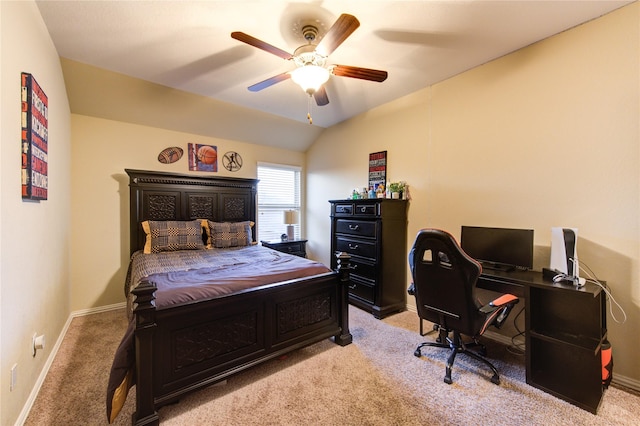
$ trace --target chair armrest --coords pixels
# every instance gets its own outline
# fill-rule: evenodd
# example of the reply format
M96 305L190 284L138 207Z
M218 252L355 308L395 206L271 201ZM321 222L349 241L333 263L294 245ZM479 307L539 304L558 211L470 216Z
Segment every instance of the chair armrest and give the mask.
M519 298L517 296L510 294L505 294L495 299L489 303L490 305L498 307L506 305L511 303L516 304L519 302Z
M480 311L484 313L490 313L504 306L509 305L514 305L518 303L520 299L516 296L511 294L504 294L499 297L493 300L480 308Z
M487 327L491 325L495 326L496 328L500 328L514 306L519 302L519 298L511 294L504 294L480 308L479 311L486 314L486 320L479 334L483 334Z

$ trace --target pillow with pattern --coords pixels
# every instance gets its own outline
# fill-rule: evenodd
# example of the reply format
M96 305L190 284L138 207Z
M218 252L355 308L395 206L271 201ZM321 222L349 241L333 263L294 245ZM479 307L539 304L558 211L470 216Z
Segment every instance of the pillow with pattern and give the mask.
M251 245L253 242L251 228L254 224L252 221L232 222L216 222L208 221L211 242L210 247L219 248L225 248Z
M146 234L146 240L143 252L146 254L168 251L189 250L197 250L206 248L203 242L203 220L199 219L188 221L145 221L141 223L142 227Z

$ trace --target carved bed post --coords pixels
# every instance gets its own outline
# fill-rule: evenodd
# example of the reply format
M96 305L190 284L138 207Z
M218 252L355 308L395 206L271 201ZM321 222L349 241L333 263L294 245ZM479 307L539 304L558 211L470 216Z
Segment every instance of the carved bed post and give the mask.
M153 339L157 325L155 321L155 296L156 286L151 282L144 280L131 292L135 295L135 304L134 313L136 322L135 339L136 369L136 410L132 418L132 423L136 425L159 425L159 417L155 408L153 388L153 362L149 362L153 359Z
M341 315L339 319L339 324L341 328L341 333L335 336L335 343L344 346L352 343L352 336L349 329L348 299L349 295L350 275L350 255L344 252L336 253L337 261L337 271L339 275L339 279L341 284L340 295L340 309Z

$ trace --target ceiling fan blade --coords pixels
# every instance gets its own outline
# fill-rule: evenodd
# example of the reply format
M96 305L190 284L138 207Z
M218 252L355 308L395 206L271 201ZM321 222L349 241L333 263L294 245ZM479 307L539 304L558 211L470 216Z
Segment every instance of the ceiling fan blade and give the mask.
M328 56L354 32L360 25L360 23L355 16L347 14L342 14L336 21L324 36L316 48L316 52L324 56Z
M275 84L281 82L290 78L290 73L286 72L272 77L267 79L248 87L248 90L255 92L262 90Z
M387 79L388 73L385 71L358 67L339 65L335 65L332 70L332 73L337 76L341 76L366 80L378 82L382 82Z
M263 50L269 53L273 54L286 60L292 59L293 56L289 53L254 37L249 35L242 32L232 32L231 37L235 39L248 44L255 47Z
M329 100L324 86L322 86L312 94L318 106L324 106L328 104Z

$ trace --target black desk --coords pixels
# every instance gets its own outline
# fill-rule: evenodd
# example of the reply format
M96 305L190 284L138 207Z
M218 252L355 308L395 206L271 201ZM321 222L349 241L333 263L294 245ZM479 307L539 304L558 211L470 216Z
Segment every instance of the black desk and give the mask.
M601 347L607 333L606 322L606 298L601 286L589 283L579 289L570 284L555 283L544 279L540 271L501 271L489 270L483 272L477 284L479 288L514 294L525 299L526 379L528 384L554 395L595 414L600 404L604 391L602 380Z
M545 280L543 278L542 272L536 271L530 271L516 270L512 271L490 270L484 269L478 281L477 287L499 292L504 293L510 293L520 297L525 297L526 287L532 285L553 285L553 282Z

